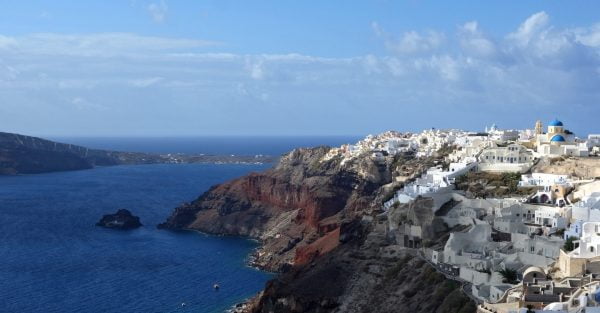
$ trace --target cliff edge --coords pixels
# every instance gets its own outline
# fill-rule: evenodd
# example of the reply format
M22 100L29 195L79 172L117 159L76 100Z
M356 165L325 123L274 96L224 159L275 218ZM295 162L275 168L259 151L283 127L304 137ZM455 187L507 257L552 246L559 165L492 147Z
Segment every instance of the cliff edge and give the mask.
M474 312L474 303L462 294L460 285L439 274L412 250L402 249L384 230L388 220L380 221L381 204L402 186L403 182L392 181L392 172L402 172L405 177L416 177L444 156L417 158L409 154L392 156L364 154L350 159L333 152L327 147L297 149L283 156L275 167L260 173L253 173L213 187L196 199L175 209L170 217L158 228L195 230L211 234L245 236L260 239L261 246L254 255L254 265L268 270L282 272L278 277L267 283L265 290L249 302L242 311L246 313L303 312L415 312L461 313ZM439 226L430 228L432 244L444 245L449 230L432 215L425 222ZM421 211L431 212L430 199L419 199L419 206L404 208L417 218L425 215Z
M263 245L256 254L255 264L272 271L280 271L291 265L307 262L311 258L336 247L340 224L376 207L379 202L374 200L381 196L380 188L391 182L390 168L392 161L377 161L367 157L346 162L340 157L327 158L328 147L297 149L283 156L275 167L262 173L254 173L213 187L194 201L178 207L160 228L181 229L191 229L213 234L249 236L260 240Z

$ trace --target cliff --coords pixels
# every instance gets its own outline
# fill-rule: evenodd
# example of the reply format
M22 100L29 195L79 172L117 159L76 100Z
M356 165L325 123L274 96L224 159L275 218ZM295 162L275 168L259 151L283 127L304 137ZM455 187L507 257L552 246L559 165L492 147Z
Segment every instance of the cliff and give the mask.
M122 164L153 163L158 161L157 157L152 158L142 153L127 153L90 149L83 147L74 145L59 143L39 138L9 133L0 133L0 174L32 174L57 171L62 171L88 169L97 166L105 166Z
M177 208L169 219L158 227L177 229L191 229L214 234L249 236L261 240L263 245L256 255L256 265L272 270L277 271L295 263L297 258L301 260L306 258L305 253L314 253L323 249L321 245L327 246L325 250L330 250L336 245L332 239L329 243L317 239L339 228L341 221L350 219L359 214L374 207L379 188L391 181L389 162L377 162L368 158L361 158L354 162L344 163L342 158L325 158L329 148L325 147L297 149L282 157L276 167L261 173L254 173L211 188L196 200ZM299 247L304 247L298 256L295 249Z
M88 169L97 166L107 166L127 164L189 163L269 163L274 162L275 158L268 156L237 156L229 155L225 156L211 155L184 155L180 154L174 155L164 155L130 152L123 152L91 149L75 145L59 143L35 137L0 132L0 175L29 174Z
M250 308L245 312L258 313L322 313L326 312L337 313L413 313L417 312L438 313L471 313L476 311L475 304L461 292L459 283L447 279L423 260L412 250L403 250L389 243L384 233L376 233L366 223L355 222L348 225L341 231L348 240L329 253L304 265L297 266L268 283L262 294L250 303ZM441 232L436 235L436 244L443 245L444 240L448 238L447 233Z
M253 313L298 312L454 312L474 312L474 304L462 295L459 285L438 274L414 253L399 247L385 232L386 221L377 221L381 206L403 183L392 181L392 173L401 171L405 177L415 177L443 157L418 159L408 155L389 156L374 158L368 153L352 159L329 153L330 147L296 149L282 157L274 168L260 173L253 173L213 187L192 202L176 208L170 217L159 228L196 230L212 234L246 236L258 239L263 243L254 256L254 265L282 274L268 283L264 291L240 311ZM429 199L421 199L417 204L404 208L397 213L428 226L432 245L442 245L448 237L446 227L433 216Z

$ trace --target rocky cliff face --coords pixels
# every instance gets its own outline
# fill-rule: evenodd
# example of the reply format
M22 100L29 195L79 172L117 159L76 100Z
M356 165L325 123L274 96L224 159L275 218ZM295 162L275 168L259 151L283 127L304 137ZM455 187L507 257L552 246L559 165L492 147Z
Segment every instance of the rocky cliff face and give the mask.
M49 172L87 169L97 166L104 166L131 163L143 154L115 152L91 149L74 145L58 143L34 137L8 133L0 133L0 174L32 174Z
M369 154L350 159L329 155L327 146L309 149L297 149L282 157L278 165L262 173L254 173L213 187L194 201L178 207L160 228L197 230L215 234L249 236L261 240L262 246L256 253L254 264L270 270L283 272L276 278L268 283L264 291L240 311L247 313L306 312L312 313L329 312L349 313L370 312L417 312L458 313L475 312L474 304L462 295L459 285L444 278L411 251L400 248L386 233L387 218L379 222L377 215L383 202L401 183L392 182L391 173L401 170L404 176L413 177L433 164L434 159L416 159L407 155L374 160ZM397 207L394 223L410 219L413 224L425 226L432 244L442 245L448 237L447 230L443 223L437 223L431 209L432 199L420 199L413 204Z
M347 240L333 251L304 265L297 266L268 283L262 294L253 300L246 312L257 313L276 313L280 312L295 313L389 313L412 313L416 312L431 313L471 313L476 311L475 304L462 294L460 284L447 279L410 250L399 250L390 245L384 234L372 231L366 223L354 222L343 227L342 234ZM449 237L441 231L436 237L440 245Z
M329 150L326 146L308 149L297 149L282 157L277 166L262 173L254 173L214 187L192 202L177 208L169 219L158 227L180 229L192 229L215 234L250 236L262 240L263 246L256 254L256 265L275 271L281 270L290 265L307 262L310 258L333 249L338 243L336 234L342 221L351 220L356 216L377 206L379 202L374 200L381 195L380 187L391 182L390 162L373 160L369 157L361 158L351 162L343 162L342 157L324 158Z

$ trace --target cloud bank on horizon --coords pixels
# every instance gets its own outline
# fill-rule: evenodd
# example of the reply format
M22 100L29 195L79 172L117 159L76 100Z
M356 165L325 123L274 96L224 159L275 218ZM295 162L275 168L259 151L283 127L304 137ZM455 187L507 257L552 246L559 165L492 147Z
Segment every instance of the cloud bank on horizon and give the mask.
M0 123L2 130L41 135L139 135L278 134L365 134L389 129L418 130L431 127L446 128L451 127L478 130L494 122L505 128L531 128L536 119L562 118L573 131L581 134L600 132L597 122L600 108L600 23L573 27L555 27L548 13L541 11L531 15L508 33L496 35L486 32L485 21L468 20L454 29L418 29L394 32L375 19L369 26L374 46L383 46L383 53L374 52L350 57L321 56L298 53L248 53L226 52L231 43L185 37L146 35L129 32L0 34ZM169 6L162 0L145 7L153 23L168 23Z

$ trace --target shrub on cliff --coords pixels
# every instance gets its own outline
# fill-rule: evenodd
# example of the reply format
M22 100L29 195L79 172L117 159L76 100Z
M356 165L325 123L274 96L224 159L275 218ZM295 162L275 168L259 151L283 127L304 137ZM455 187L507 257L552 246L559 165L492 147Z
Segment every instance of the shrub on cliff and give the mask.
M506 283L515 284L518 282L518 278L517 271L513 269L507 268L505 269L504 269L497 271L503 278L503 283Z
M471 313L476 311L476 307L459 289L455 289L449 294L446 297L442 303L435 312L437 313Z
M568 237L564 244L563 249L567 252L573 251L575 247L573 242L579 239L576 237Z
M396 278L401 271L408 263L412 258L411 256L407 255L401 259L393 266L388 269L387 270L384 275L385 279L387 280L391 279Z

